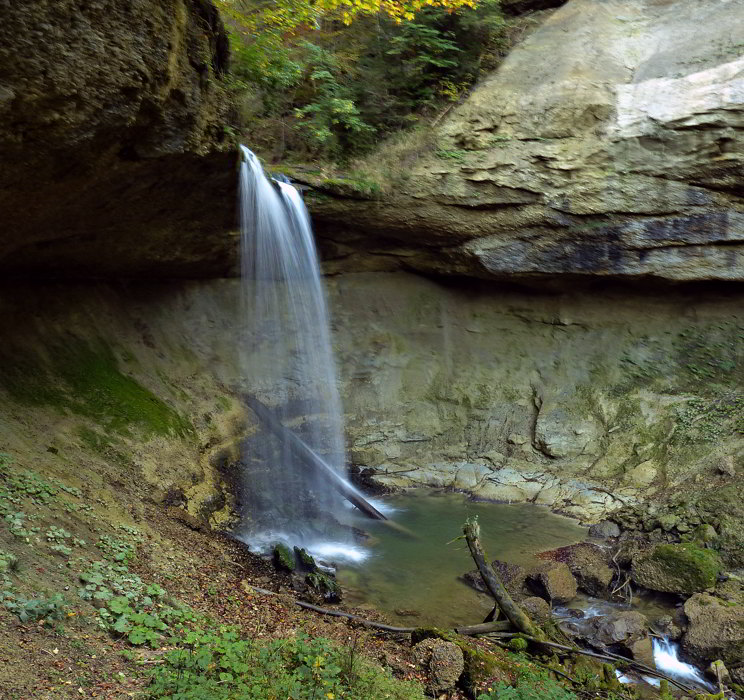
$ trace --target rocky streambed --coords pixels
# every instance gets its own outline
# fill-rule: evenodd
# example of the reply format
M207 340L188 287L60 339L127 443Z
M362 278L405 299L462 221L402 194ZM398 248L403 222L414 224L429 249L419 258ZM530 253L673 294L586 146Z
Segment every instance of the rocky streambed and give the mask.
M694 667L685 667L685 661L709 672L708 682L715 681L717 667L724 681L740 686L744 683L744 579L741 570L727 570L717 552L706 547L704 527L684 542L669 542L672 538L621 530L616 523L605 521L589 529L589 538L584 542L539 553L540 563L527 568L501 559L493 561L492 566L502 577L509 591L534 618L544 622L553 617L562 633L570 640L599 652L616 653L650 667L676 674L687 674L687 681L702 688L706 682L701 673L696 679ZM485 594L486 590L478 570L471 570L461 577L473 588Z

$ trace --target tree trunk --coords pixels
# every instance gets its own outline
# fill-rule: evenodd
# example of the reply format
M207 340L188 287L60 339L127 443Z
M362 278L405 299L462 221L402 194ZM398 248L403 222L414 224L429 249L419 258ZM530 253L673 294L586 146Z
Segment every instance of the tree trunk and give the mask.
M544 634L530 619L528 615L516 604L507 591L504 585L498 576L487 562L479 540L480 530L477 519L470 519L463 525L463 531L472 556L487 588L506 617L518 631L540 640L544 639Z

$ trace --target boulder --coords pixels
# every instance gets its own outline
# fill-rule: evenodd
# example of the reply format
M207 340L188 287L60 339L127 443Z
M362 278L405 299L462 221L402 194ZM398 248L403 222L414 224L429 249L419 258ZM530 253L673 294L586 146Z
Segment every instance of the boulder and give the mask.
M654 627L657 633L667 637L673 641L677 641L682 637L683 631L681 627L676 623L672 616L666 615L668 616L663 616L654 622Z
M718 555L714 552L689 543L657 545L649 554L640 556L634 559L632 565L632 578L635 583L646 588L657 591L685 594L692 594L714 586L721 568L721 564Z
M605 539L619 537L621 533L620 527L614 522L608 520L604 520L591 526L588 533L590 537L601 539Z
M577 583L568 565L562 562L548 562L530 573L527 579L527 584L529 588L552 605L561 605L569 602L577 595Z
M423 640L413 647L413 656L416 663L427 675L427 692L437 698L440 694L454 688L464 669L464 659L462 650L452 642L432 637Z
M542 624L547 622L551 619L552 613L550 606L542 597L532 596L526 598L520 602L520 605L531 619L538 624Z
M610 550L589 542L583 542L554 550L541 554L541 558L550 558L567 564L576 580L579 588L590 595L597 597L609 597L609 587L616 572L610 567Z
M526 569L522 566L498 560L492 560L491 566L513 598L520 598L524 595L523 590L527 575ZM489 594L478 569L474 569L464 574L461 578L464 582L479 592Z
M698 661L708 663L719 659L731 667L744 659L744 606L734 604L706 593L697 593L688 599L684 606L684 611L689 621L689 626L682 639L682 647L686 653Z
M593 618L591 622L594 631L593 640L601 645L610 646L621 644L628 646L647 636L648 620L643 614L635 611L623 611L615 614Z

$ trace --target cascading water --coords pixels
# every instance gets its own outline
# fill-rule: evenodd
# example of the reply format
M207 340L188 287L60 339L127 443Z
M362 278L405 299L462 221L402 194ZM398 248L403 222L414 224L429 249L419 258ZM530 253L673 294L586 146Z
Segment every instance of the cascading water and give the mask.
M256 156L243 146L239 194L243 300L247 342L241 353L244 376L250 378L251 394L269 407L274 415L342 477L345 472L342 415L330 338L327 306L308 214L297 190L288 183L268 181ZM336 526L348 522L349 509L323 476L299 460L286 439L263 428L245 442L243 452L244 473L242 538L259 548L279 541L318 550L320 544L336 556L359 554L348 543L348 528Z

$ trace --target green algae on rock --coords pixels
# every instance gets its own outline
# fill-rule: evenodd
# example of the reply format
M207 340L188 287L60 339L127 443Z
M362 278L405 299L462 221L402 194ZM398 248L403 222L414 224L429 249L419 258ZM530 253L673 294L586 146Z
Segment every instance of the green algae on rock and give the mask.
M682 544L665 544L656 546L650 554L636 558L632 565L632 576L635 583L649 589L657 591L686 594L692 594L715 586L718 574L722 568L719 556L712 550L704 549L689 543Z

